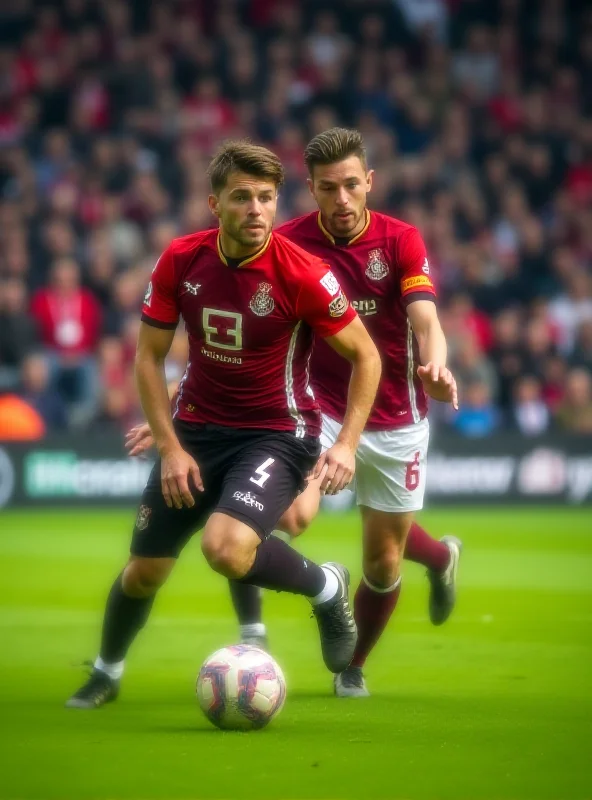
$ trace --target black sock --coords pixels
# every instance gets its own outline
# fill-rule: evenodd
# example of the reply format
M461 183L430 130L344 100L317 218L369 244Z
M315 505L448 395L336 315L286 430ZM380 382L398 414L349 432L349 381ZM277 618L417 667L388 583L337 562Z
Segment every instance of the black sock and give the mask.
M103 624L100 655L104 662L111 663L122 661L125 657L129 648L136 636L148 619L155 597L154 595L146 598L133 598L124 594L122 587L122 574L120 574L115 581L111 589L107 600Z
M310 597L318 595L324 588L326 579L322 568L305 558L289 545L275 537L271 536L260 544L257 549L254 563L248 573L239 582L247 583L266 588L300 594Z
M234 609L240 625L246 625L262 622L262 610L261 591L259 587L254 585L241 582L242 581L229 580L229 586Z

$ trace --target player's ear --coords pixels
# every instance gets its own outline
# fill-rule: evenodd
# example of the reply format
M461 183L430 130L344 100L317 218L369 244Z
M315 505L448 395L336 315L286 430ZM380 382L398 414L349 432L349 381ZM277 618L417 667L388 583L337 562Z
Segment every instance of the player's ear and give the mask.
M370 191L372 187L374 173L374 169L368 171L366 176L367 186L367 190Z
M313 182L311 178L307 178L307 183L309 190L311 194L314 198L314 186Z
M210 194L208 197L208 203L210 210L218 219L220 215L219 210L219 199L216 195Z

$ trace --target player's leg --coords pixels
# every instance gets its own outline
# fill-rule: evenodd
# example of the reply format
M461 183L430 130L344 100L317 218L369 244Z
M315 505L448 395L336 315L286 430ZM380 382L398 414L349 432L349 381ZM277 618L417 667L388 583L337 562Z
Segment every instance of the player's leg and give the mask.
M275 434L262 437L233 462L227 473L218 506L206 525L202 541L202 549L211 567L227 577L264 588L301 594L310 599L319 627L325 664L334 672L343 669L351 659L356 639L355 624L349 608L348 594L349 574L341 565L329 563L320 566L302 556L286 543L271 535L281 516L303 486L305 477L316 461L318 449L314 441L299 440L292 436Z
M364 696L368 694L362 675L362 667L379 638L395 608L400 590L400 565L414 512L422 507L425 488L425 466L430 426L425 422L394 431L364 432L357 451L356 500L361 509L363 526L363 575L354 600L354 614L358 627L359 639L351 666L334 681L337 696Z
M354 615L358 629L358 641L350 666L335 679L335 693L342 697L361 697L369 694L364 681L362 670L368 656L378 641L397 605L401 586L400 566L402 561L405 542L413 516L412 512L394 513L361 506L363 530L363 575L354 598Z
M456 587L458 567L462 550L462 542L457 537L448 535L444 536L439 540L435 539L414 520L410 529L405 550L404 558L426 567L430 588L428 608L431 622L435 625L441 625L448 619L454 608L456 601Z
M117 698L126 655L134 640L147 621L157 592L169 576L183 547L203 519L202 496L194 508L172 509L166 506L160 487L160 463L156 463L142 498L133 533L130 559L113 584L108 596L104 613L100 649L88 680L66 703L69 708L95 708Z
M234 609L239 623L242 643L255 645L264 649L268 649L267 632L262 615L262 591L259 587L239 581L231 580L229 586ZM320 501L320 479L309 481L306 488L294 501L290 507L282 516L277 525L277 529L274 534L281 532L292 538L299 536L308 526L317 513Z

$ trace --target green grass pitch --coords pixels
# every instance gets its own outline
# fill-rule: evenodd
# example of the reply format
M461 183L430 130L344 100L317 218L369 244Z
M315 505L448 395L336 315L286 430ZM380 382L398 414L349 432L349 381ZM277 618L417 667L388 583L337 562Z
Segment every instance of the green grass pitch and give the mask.
M461 592L455 616L441 629L431 627L427 618L427 582L419 566L406 564L401 602L388 630L366 667L371 699L338 701L331 694L331 679L322 664L316 628L303 599L268 593L264 601L273 653L285 671L289 688L285 709L267 730L247 734L223 733L210 726L197 707L193 686L200 663L214 650L237 639L224 581L207 569L194 539L158 600L151 621L131 653L119 702L96 711L65 710L62 703L85 677L77 662L95 656L102 608L108 587L126 556L132 512L2 513L0 520L1 591L0 596L0 798L144 799L243 798L298 800L328 798L495 800L581 800L592 797L592 513L588 510L499 510L432 511L421 516L433 534L456 532L466 542L460 573ZM358 580L360 546L357 516L353 513L340 517L321 516L299 544L312 559L343 559Z

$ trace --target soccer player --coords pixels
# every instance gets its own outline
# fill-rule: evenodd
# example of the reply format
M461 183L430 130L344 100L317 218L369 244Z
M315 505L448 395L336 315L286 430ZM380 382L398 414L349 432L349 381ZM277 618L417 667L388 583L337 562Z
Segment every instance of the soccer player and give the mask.
M358 641L351 665L334 679L337 696L366 696L368 692L361 669L394 611L400 592L400 563L403 556L426 566L431 587L429 607L432 623L443 624L455 603L455 584L461 544L454 536L435 541L413 519L414 513L422 508L426 481L426 460L429 432L426 395L457 407L456 382L446 366L447 348L436 310L434 285L424 243L416 228L399 220L366 209L367 196L372 186L373 171L368 170L363 140L359 131L334 128L315 136L305 150L309 186L320 210L281 225L281 233L330 265L378 347L383 362L382 378L376 401L357 450L355 491L363 525L363 577L354 599L354 614L358 628ZM345 417L346 391L350 373L347 363L335 357L323 341L317 341L311 364L311 385L323 413L322 444L328 448L336 441ZM232 593L244 637L265 637L258 589L234 583ZM323 486L315 479L279 523L281 529L295 536L316 516Z
M351 665L334 679L337 696L366 696L368 692L361 669L396 607L400 591L400 564L402 556L425 566L430 584L429 609L431 621L438 626L447 620L455 604L457 571L462 543L450 535L437 542L412 519L423 504L429 432L426 395L457 407L456 381L446 367L447 347L437 316L434 285L424 243L416 228L396 219L367 209L367 196L372 186L373 171L368 169L363 140L359 131L335 128L315 136L305 150L310 189L320 210L286 223L278 229L283 235L328 262L381 352L383 368L379 392L357 452L355 490L363 525L363 577L353 602L359 637ZM323 412L322 445L330 448L343 423L349 369L321 340L316 344L311 363L311 385ZM231 591L243 640L266 647L266 630L262 620L260 591L243 583L231 582ZM299 535L316 515L323 486L315 478L281 519L277 528L293 536ZM132 455L144 451L151 443L149 426L143 425L130 431L128 442Z
M339 564L316 565L270 534L314 470L322 489L339 492L353 477L357 445L374 400L380 376L380 358L373 342L325 262L272 231L283 170L279 159L268 150L243 141L223 145L210 166L210 208L219 221L219 228L175 239L158 260L145 296L136 357L136 378L141 402L160 457L145 487L133 533L130 559L112 586L106 605L100 650L89 679L67 702L68 707L95 708L117 697L127 651L148 617L156 593L170 573L181 550L195 531L203 527L202 550L211 567L225 577L262 587L308 596L317 620L325 663L332 672L343 671L352 658L357 630L348 603L349 573ZM343 426L332 447L319 459L320 410L307 383L313 337L324 339L353 365ZM181 315L189 336L189 359L172 418L163 367Z

